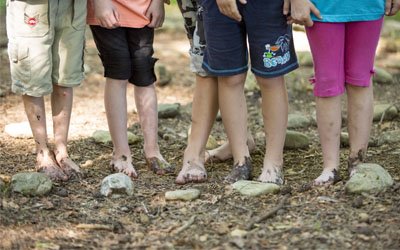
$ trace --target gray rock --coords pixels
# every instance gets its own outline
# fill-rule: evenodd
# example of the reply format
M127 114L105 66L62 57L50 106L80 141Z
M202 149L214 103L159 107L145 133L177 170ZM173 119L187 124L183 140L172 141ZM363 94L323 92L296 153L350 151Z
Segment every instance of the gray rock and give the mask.
M172 79L172 75L171 74L164 64L158 63L157 63L155 67L155 71L157 78L157 85L162 86L164 86L170 83Z
M310 119L305 116L301 114L289 114L288 119L288 128L290 129L301 128L305 128L311 125L311 123Z
M286 134L285 143L284 147L287 149L292 149L307 148L310 144L310 140L308 136L302 133L294 131L288 130L287 130Z
M184 190L181 190L169 191L165 193L165 199L168 200L180 200L189 201L197 199L200 195L200 190L196 189L188 189Z
M375 69L375 73L373 77L373 81L376 83L381 84L391 84L394 82L394 78L393 78L392 74L391 74L385 70L381 68L377 67Z
M180 111L180 105L179 103L175 103L173 104L162 104L158 105L158 117L162 119L169 118L174 118L179 115Z
M376 104L375 106L374 104L373 121L380 121L382 116L384 121L391 120L392 120L397 117L398 113L398 112L397 108L393 105L389 104ZM383 115L384 113L384 117Z
M394 130L392 131L384 132L381 137L380 140L382 143L387 143L387 144L391 143L395 143L400 142L400 130Z
M103 196L107 196L118 197L124 195L132 196L133 194L133 183L130 177L125 174L121 173L116 173L108 176L104 178L101 184L101 187L100 192Z
M302 66L309 67L313 67L313 60L312 56L310 52L297 52L297 56L299 64Z
M112 142L111 136L109 132L110 131L100 130L96 130L92 135L93 139L97 142L106 144ZM137 136L131 132L129 130L127 133L128 138L128 142L129 144L133 144L141 140L139 136Z
M245 90L250 91L255 91L259 90L259 85L258 85L255 77L254 74L248 73L250 74L247 74L245 85Z
M217 148L219 145L216 139L211 134L208 138L206 146L206 150L207 148L208 150Z
M241 180L232 184L233 189L238 191L240 194L248 196L257 196L262 195L268 193L275 193L279 191L280 190L280 186L276 184L272 183L265 183L254 181L245 180Z
M350 146L349 145L349 134L346 132L341 132L340 136L340 140L341 146L346 147Z
M50 192L52 188L52 182L49 177L42 173L32 172L26 173L19 173L12 176L11 181L11 190L14 192L20 193L24 195L35 196L41 196L46 194Z
M356 172L349 180L346 184L345 187L346 192L350 193L354 193L373 192L373 193L383 191L393 185L393 180L389 173L382 167L380 165L371 163L365 163L363 164L359 164L356 168Z

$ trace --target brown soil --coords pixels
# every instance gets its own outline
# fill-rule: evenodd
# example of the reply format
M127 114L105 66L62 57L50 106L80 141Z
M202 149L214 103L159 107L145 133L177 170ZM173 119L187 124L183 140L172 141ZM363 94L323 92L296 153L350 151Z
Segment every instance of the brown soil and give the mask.
M162 249L221 249L225 248L266 249L400 249L400 190L399 145L385 145L369 148L368 159L385 167L395 179L395 184L389 191L375 195L354 196L345 194L343 181L330 188L311 188L306 184L317 177L321 170L321 155L315 126L301 131L311 136L313 143L309 149L285 151L285 170L286 184L281 193L250 198L239 195L222 182L233 162L207 164L209 182L201 184L190 184L183 187L174 184L174 176L156 176L146 169L141 142L130 146L140 178L135 182L135 195L131 198L102 198L98 193L101 180L110 173L108 165L112 151L111 145L98 144L88 136L96 129L107 129L102 99L102 88L104 84L101 65L97 57L93 41L88 37L86 63L91 67L82 86L76 90L71 129L70 154L75 161L81 165L86 177L82 180L56 184L50 195L43 197L26 197L4 190L0 197L0 249L127 249L137 248ZM183 106L183 112L178 118L160 120L160 145L165 158L179 168L186 143L187 128L190 124L190 108L194 79L188 68L187 41L181 28L168 32L158 32L155 47L160 61L173 73L173 80L169 85L157 89L160 103L180 102ZM6 92L5 96L0 98L1 115L0 126L0 177L7 181L14 173L22 171L33 171L35 160L33 139L17 139L7 136L3 131L5 124L26 120L20 98ZM311 68L304 68L289 76L290 110L309 114L315 109L310 88L300 88L311 73ZM247 92L249 111L249 126L256 139L257 149L252 155L256 177L260 173L263 153L265 148L261 116L259 108L259 92ZM196 187L203 192L198 200L190 202L178 202L164 201L164 191ZM377 86L376 100L392 103L398 102L398 78L395 85ZM140 134L134 110L132 88L129 92L129 129L136 134ZM385 130L399 129L400 122L396 120L374 125L373 137ZM2 53L1 86L5 90L9 70L5 67L6 56ZM216 122L213 134L221 143L225 138L221 122ZM258 223L252 223L279 205L279 210ZM343 169L341 175L346 176L344 168L347 157L347 149L343 148L341 155ZM244 237L235 237L230 233L236 229L246 230Z

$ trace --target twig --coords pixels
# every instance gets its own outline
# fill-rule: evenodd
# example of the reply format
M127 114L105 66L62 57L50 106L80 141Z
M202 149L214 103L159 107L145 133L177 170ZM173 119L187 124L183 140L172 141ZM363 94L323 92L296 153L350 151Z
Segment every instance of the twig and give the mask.
M144 203L143 201L142 203L141 203L143 207L145 212L149 217L153 218L157 217L158 213L159 215L159 209L156 214L156 215L151 214Z
M186 223L176 230L175 234L177 235L178 234L185 230L193 224L195 220L196 216L194 214Z
M286 194L281 200L277 206L267 213L263 215L249 223L248 227L247 225L247 230L251 230L254 225L255 224L272 217L281 209L283 208L286 202L290 195L288 194Z
M90 230L104 230L113 231L114 227L112 225L96 224L79 224L75 227L79 229Z

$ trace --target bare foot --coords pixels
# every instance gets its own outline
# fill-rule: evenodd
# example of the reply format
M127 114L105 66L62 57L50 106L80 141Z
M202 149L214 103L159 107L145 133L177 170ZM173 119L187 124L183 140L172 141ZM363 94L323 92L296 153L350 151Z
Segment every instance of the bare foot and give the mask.
M67 181L69 178L57 164L57 162L55 161L53 153L48 151L49 152L44 152L42 151L44 150L40 151L37 157L37 162L35 167L36 171L41 172L47 175L52 181L57 181L55 182L62 181Z
M274 183L278 185L283 185L284 183L284 177L282 171L282 167L267 161L264 161L264 164L262 172L258 179L258 181L266 183Z
M324 169L320 176L316 179L314 180L313 185L316 186L329 186L334 184L340 181L341 179L341 178L337 169Z
M58 164L62 170L66 173L69 178L75 178L79 179L83 177L83 175L79 167L72 159L67 156L62 158L59 161L56 155L56 159Z
M226 142L220 146L216 148L211 150L207 150L205 154L205 161L206 163L210 161L217 162L219 162L227 160L232 158L231 148L230 147L229 142ZM248 148L250 153L254 151L255 149L255 144L254 140L252 136L248 136L247 142Z
M251 179L252 175L252 169L251 158L249 157L245 157L245 161L243 164L239 165L239 163L235 163L232 170L226 178L225 176L225 180L231 183L233 183L240 180L247 180Z
M198 183L201 182L205 182L207 178L207 175L206 170L204 166L201 162L197 161L188 161L184 163L182 168L177 177L175 182L178 184L185 184L190 182L194 182Z
M356 166L360 164L365 162L366 158L366 149L360 149L358 152L357 156L353 157L350 157L349 155L348 162L348 169L349 177L352 177L356 171Z
M155 173L159 175L162 175L174 173L174 167L169 164L164 158L152 157L150 158L146 158L146 162L149 169Z
M123 155L119 157L113 156L113 158L110 163L110 168L111 166L112 170L118 172L123 173L131 177L132 178L137 178L138 176L132 164L130 157L129 158L125 155Z

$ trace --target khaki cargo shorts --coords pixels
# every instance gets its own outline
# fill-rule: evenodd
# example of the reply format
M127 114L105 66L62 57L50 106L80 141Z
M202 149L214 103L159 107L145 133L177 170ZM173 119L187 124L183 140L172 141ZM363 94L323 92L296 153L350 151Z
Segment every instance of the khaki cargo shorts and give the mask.
M39 97L46 95L52 92L53 84L65 87L79 86L84 77L83 60L83 54L85 42L86 12L86 0L29 0L23 1L7 0L7 33L9 41L8 48L10 63L12 83L12 91L17 94Z

